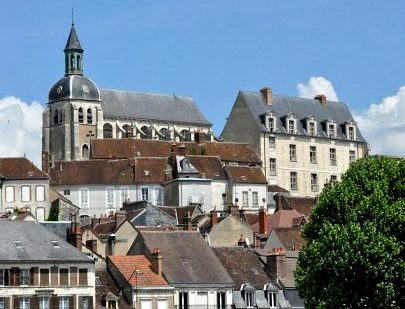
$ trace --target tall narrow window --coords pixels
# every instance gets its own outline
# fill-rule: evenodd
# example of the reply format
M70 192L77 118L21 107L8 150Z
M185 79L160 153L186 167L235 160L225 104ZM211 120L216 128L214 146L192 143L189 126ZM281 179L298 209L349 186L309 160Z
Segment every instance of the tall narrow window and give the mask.
M106 207L107 209L116 208L113 206L115 206L114 189L115 188L109 187L107 188L106 189Z
M253 191L252 194L252 205L253 207L257 207L259 206L258 197L258 193L257 191Z
M316 192L318 191L318 178L317 174L311 174L311 191Z
M289 146L289 150L290 160L291 162L295 162L297 161L296 150L296 145L294 144L290 144Z
M276 308L278 307L277 300L277 292L273 291L267 291L266 296L267 299L270 306L270 308Z
M88 285L88 274L87 269L83 268L84 269L79 269L79 285L81 286Z
M22 186L21 189L21 201L24 202L30 202L31 198L30 190L30 186Z
M37 185L39 186L36 186L36 200L37 202L41 202L45 201L45 186L41 185Z
M79 196L80 208L89 208L89 189L85 188L83 188L79 190Z
M335 165L337 164L336 159L336 149L334 148L330 148L330 163L331 165Z
M330 183L332 184L336 184L337 182L337 176L335 175L331 175L330 179Z
M5 189L5 198L6 202L14 202L15 198L14 186L6 186Z
M332 124L328 124L328 136L331 138L335 138L336 136L335 124L331 123Z
M248 205L248 191L243 191L242 194L242 206L247 207Z
M6 285L5 282L5 271L7 270L3 269L0 269L0 286L2 286Z
M270 148L274 148L276 147L276 143L275 138L274 136L270 136L269 139L269 146Z
M317 157L316 150L316 146L310 146L310 163L315 164L317 163Z
M225 309L226 307L226 292L217 292L217 309Z
M83 113L83 109L80 107L78 110L78 119L79 123L83 123L84 117Z
M20 298L19 299L19 309L29 309L30 307L30 299L27 297L22 297Z
M64 297L59 297L59 309L69 309L69 297L67 296L62 296Z
M351 150L349 152L349 162L350 164L354 162L355 162L356 158L356 154L355 151Z
M288 121L288 133L291 134L295 134L295 120L291 119L289 120Z
M355 140L355 130L354 126L348 126L348 139L352 141Z
M163 188L161 187L156 187L154 188L155 194L155 202L154 204L158 206L164 205L163 204Z
M273 117L269 117L268 119L269 131L271 132L275 132L275 118Z
M70 66L73 71L75 68L74 60L74 56L73 53L70 57Z
M147 188L141 188L141 199L145 201L149 201L149 189Z
M82 147L82 159L86 160L89 159L89 149L88 145L84 144Z
M0 309L5 309L5 302L4 298L0 297Z
M40 286L49 286L49 269L42 269L41 267L40 272Z
M297 182L297 172L290 172L290 189L292 190L296 190L298 189Z
M179 308L177 309L188 309L189 307L188 297L188 293L186 292L179 292L179 302L178 300Z
M316 134L315 122L311 121L310 123L309 121L309 127L308 134L311 136L315 136Z
M77 55L77 69L80 70L81 70L81 59L80 55Z
M129 188L127 187L121 187L120 190L121 199L120 201L121 203L127 201L129 198Z
M54 124L58 124L59 122L59 114L58 110L55 110L54 113Z
M39 309L48 309L50 308L49 303L49 297L39 297Z
M69 272L68 268L60 268L59 271L60 285L63 286L68 286L69 284L68 276Z
M92 110L90 107L87 111L87 124L91 124L93 123L93 119Z
M112 138L112 134L113 130L112 125L108 123L107 123L103 125L103 137L104 139L111 138Z
M273 175L271 176L277 175L276 168L276 158L271 158L270 157L269 162L270 175Z

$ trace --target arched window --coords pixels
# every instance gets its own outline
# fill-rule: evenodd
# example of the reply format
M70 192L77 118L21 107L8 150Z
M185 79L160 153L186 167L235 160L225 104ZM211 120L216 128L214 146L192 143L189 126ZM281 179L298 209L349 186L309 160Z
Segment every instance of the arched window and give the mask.
M185 129L184 129L180 131L181 136L180 137L180 141L184 141L188 140L189 131Z
M151 128L147 126L142 126L141 129L141 135L140 135L142 139L150 139L152 135Z
M107 123L105 125L104 123L103 130L103 138L107 139L108 138L112 138L112 133L113 129L111 124Z
M93 120L92 111L90 107L87 111L87 122L88 124L92 124Z
M133 131L132 127L129 126L129 125L125 125L122 127L124 131L122 134L122 138L129 138L133 137Z
M60 112L60 118L59 116L60 120L61 123L64 122L65 118L64 110L62 109Z
M167 128L163 128L159 130L160 134L161 134L160 139L165 140L169 140L170 138L170 133L168 129Z
M78 117L79 123L83 123L83 109L80 107L78 110Z
M54 112L54 120L53 118L54 124L58 124L59 120L59 111L56 109Z
M82 147L82 159L89 159L89 148L85 143Z
M70 57L70 66L73 71L75 68L74 62L75 58L74 60L74 56L73 53Z
M77 55L77 69L80 70L81 70L81 59L80 55Z

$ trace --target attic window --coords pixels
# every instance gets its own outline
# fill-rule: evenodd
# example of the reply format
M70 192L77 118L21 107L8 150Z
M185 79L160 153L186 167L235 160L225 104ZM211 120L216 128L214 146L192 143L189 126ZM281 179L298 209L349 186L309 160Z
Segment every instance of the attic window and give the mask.
M246 176L242 175L241 178L241 180L246 181Z
M34 172L32 171L28 171L28 176L32 177L34 174Z
M17 249L18 248L23 248L22 242L20 241L14 241L14 243Z
M54 248L60 248L59 243L59 241L51 241L52 244Z
M232 267L230 268L229 269L229 273L232 274L237 274L237 272L236 268Z
M149 176L150 175L150 171L146 170L144 170L144 174L145 176Z

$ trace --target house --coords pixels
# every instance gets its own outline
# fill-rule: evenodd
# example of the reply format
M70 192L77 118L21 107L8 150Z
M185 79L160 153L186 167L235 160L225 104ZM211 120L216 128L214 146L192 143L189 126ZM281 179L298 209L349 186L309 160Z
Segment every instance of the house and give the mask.
M54 161L87 160L91 151L91 141L95 139L108 139L127 138L173 140L194 140L198 134L203 133L207 140L212 140L211 130L212 124L208 122L191 97L143 92L106 89L99 89L93 81L84 76L83 49L80 43L74 26L72 25L64 51L65 75L52 86L49 92L48 103L43 115L43 168L45 169Z
M273 227L264 245L263 249L267 250L270 252L275 250L281 248L285 251L299 251L305 243L306 243L304 239L301 235L301 227Z
M231 247L213 248L214 251L232 278L234 283L233 300L234 304L234 308L292 308L286 300L281 286L273 279L269 275L266 271L264 266L251 248L240 246L238 247Z
M94 260L48 230L39 223L31 222L11 222L5 221L0 224L1 241L0 246L0 284L1 288L0 299L1 308L93 308L95 295L95 279Z
M0 158L0 212L12 212L16 209L21 209L23 208L30 211L40 222L48 218L50 206L49 197L49 176L37 168L34 164L24 157L17 157L15 158Z
M138 202L124 203L123 209L126 213L126 217L129 222L135 227L144 226L152 227L169 226L178 226L177 222L176 217L171 215L164 210L169 207L160 206L156 206L146 201L140 201Z
M163 275L170 286L174 287L174 307L181 309L203 307L211 306L221 308L229 307L232 303L232 291L233 281L212 250L203 238L198 232L182 231L151 231L141 230L129 255L145 255L150 260L156 248L159 248L162 255Z
M80 208L72 203L68 198L59 192L50 185L49 192L50 196L49 197L51 205L48 220L53 221L67 221L71 219L72 213L79 214Z
M115 281L106 268L104 269L96 270L96 304L95 308L100 309L128 309L132 308L132 305L127 303L121 292L120 288Z
M128 303L132 304L132 308L149 309L174 309L174 288L169 285L162 273L163 262L162 255L157 247L152 254L150 260L145 255L119 256L109 256L107 259L107 267L109 272L117 284L121 287L121 291Z
M361 133L346 103L330 101L323 94L310 99L273 95L272 89L265 87L258 92L240 91L221 134L221 138L227 141L246 143L250 143L262 160L263 171L270 185L277 185L287 189L291 192L291 196L308 196L315 197L320 193L325 183L338 181L353 161L368 155L368 145Z

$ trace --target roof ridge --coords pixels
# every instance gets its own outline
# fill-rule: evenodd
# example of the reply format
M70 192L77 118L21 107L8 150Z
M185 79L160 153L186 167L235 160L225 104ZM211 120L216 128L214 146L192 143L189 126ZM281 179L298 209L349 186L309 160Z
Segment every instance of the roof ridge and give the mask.
M175 93L171 94L159 92L154 92L135 90L116 89L114 88L100 88L100 91L120 92L139 94L143 94L158 95L171 97L176 98L188 98L194 101L191 96L187 95L176 95Z

